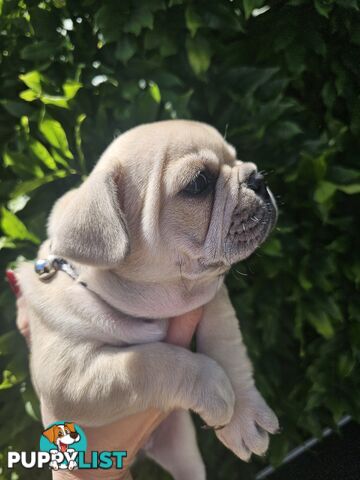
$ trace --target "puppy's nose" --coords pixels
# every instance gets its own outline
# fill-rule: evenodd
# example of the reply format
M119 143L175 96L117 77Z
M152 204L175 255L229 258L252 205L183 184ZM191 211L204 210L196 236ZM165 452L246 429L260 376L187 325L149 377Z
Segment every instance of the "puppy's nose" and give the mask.
M260 196L265 196L266 194L266 186L265 182L264 177L261 173L255 172L253 172L249 177L246 183L247 183L247 187L254 191L256 193Z
M78 433L76 432L72 432L71 431L70 436L72 439L76 439L78 437Z

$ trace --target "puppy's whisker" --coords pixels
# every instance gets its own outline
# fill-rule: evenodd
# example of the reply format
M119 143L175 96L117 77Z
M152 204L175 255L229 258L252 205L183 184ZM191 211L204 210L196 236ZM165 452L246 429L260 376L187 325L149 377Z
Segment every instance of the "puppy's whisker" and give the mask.
M248 274L244 272L239 271L238 269L234 268L233 271L234 273L242 276L248 276Z

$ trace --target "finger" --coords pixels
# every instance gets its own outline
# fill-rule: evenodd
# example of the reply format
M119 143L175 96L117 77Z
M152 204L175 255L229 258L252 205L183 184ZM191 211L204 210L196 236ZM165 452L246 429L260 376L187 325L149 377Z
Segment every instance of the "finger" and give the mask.
M11 288L17 299L17 316L16 323L17 327L20 332L25 338L29 346L30 337L29 322L26 303L24 297L22 297L20 288L14 271L9 268L6 272L6 277Z
M166 342L185 347L189 345L192 337L203 315L203 307L200 307L185 314L174 317L170 319L168 333L167 332Z
M17 298L19 298L21 295L20 287L19 287L17 279L13 270L9 269L7 270L6 271L6 276L11 289Z

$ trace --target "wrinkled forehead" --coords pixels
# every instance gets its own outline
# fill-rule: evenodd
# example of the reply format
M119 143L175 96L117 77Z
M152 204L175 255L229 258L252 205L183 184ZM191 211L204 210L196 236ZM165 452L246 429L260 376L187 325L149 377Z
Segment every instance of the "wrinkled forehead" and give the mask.
M101 162L120 162L126 169L127 165L133 173L140 175L150 171L157 166L166 167L168 163L175 161L190 154L205 150L210 151L218 158L220 163L233 161L235 154L234 149L226 143L220 133L211 126L199 122L180 120L172 120L142 125L127 132L116 139L105 152Z
M185 156L205 150L212 151L221 161L227 153L227 148L223 138L218 131L208 125L196 122L174 122L167 131L166 140L166 155L165 162L174 161Z

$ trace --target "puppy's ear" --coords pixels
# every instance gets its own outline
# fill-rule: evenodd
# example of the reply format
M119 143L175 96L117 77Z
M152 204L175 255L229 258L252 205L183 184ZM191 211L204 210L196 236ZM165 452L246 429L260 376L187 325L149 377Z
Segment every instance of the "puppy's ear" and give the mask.
M50 216L48 231L51 242L51 252L56 255L72 259L81 263L104 267L114 266L120 263L129 250L129 238L124 217L119 205L118 184L119 176L103 171L94 171L84 183L77 189L69 192L56 203Z
M70 432L74 432L76 431L75 428L74 423L65 423L64 425L69 428Z
M50 442L55 444L55 441L57 437L57 431L58 427L55 425L45 430L44 430L42 434L47 438Z

